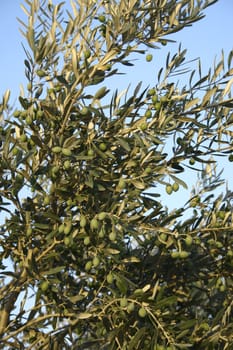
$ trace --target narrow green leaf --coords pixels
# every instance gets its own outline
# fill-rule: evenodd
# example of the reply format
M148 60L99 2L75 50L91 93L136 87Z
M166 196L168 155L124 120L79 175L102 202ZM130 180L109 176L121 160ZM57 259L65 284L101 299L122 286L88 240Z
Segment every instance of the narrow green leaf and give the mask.
M59 272L60 272L65 269L65 266L59 266L57 267L49 269L51 270L43 271L42 274L44 276L53 275L58 273Z

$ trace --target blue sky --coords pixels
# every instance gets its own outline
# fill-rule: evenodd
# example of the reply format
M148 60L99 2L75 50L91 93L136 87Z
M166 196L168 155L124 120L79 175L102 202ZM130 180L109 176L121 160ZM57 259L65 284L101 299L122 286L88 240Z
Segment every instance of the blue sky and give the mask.
M171 44L153 52L154 57L152 63L146 63L144 56L140 56L136 65L131 71L127 66L124 69L127 75L116 78L116 86L123 90L128 86L130 81L134 87L141 79L145 86L154 84L156 80L158 68L165 65L167 53L171 51L175 53L179 43L182 43L182 48L188 49L187 59L200 58L203 66L203 72L207 72L213 63L215 57L220 58L222 48L226 57L233 48L233 42L232 38L233 30L233 0L220 0L215 4L205 10L206 17L200 21L195 23L191 26L170 37L178 42ZM25 55L22 46L22 42L26 43L19 30L20 25L15 17L26 18L20 7L21 0L1 0L0 42L1 51L0 68L0 95L2 95L6 89L11 89L11 103L16 102L19 94L19 86L22 82L26 86L26 81L24 75L24 63ZM229 186L233 189L232 169L232 164L220 159L219 168L225 168L224 176L229 180Z

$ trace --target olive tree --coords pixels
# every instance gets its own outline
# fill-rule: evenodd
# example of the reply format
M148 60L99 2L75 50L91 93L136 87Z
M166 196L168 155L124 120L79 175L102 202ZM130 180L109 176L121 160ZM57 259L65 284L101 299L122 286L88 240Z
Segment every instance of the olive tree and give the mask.
M202 75L200 62L191 70L185 60L185 51L179 47L175 55L168 55L147 89L141 82L129 90L125 74L126 91L111 88L117 74L133 69L135 57L149 62L158 48L172 44L168 36L203 18L203 9L215 2L211 0L187 1L165 0L140 1L132 0L72 0L70 5L65 2L54 3L46 0L25 0L23 8L28 21L19 20L24 38L26 87L20 94L17 106L10 106L8 90L3 97L1 106L0 205L1 216L0 229L1 278L0 293L1 306L0 317L1 349L206 349L230 349L233 345L232 301L233 285L232 276L233 260L232 193L228 188L222 195L216 194L216 188L224 183L216 169L216 159L221 156L233 161L232 128L233 119L231 94L233 53L214 64L206 75ZM199 183L190 193L190 199L179 207L171 209L160 194L166 191L169 195L188 186L181 177L187 171L193 179L199 173ZM186 74L187 84L176 83L179 74Z

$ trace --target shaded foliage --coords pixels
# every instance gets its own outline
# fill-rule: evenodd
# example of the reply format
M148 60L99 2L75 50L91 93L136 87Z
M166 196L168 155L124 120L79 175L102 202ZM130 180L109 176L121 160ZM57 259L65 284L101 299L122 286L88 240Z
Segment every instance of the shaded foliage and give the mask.
M226 61L224 57L203 77L200 68L189 72L185 60L185 51L180 48L172 58L168 53L164 67L158 73L157 81L144 90L140 82L132 92L111 91L111 79L121 72L121 64L132 69L132 55L143 55L169 42L169 35L200 19L204 9L214 1L85 1L72 1L71 10L65 10L65 2L54 5L49 1L25 0L24 10L29 23L21 21L21 28L28 45L25 49L25 74L28 80L27 91L19 96L19 107L14 110L9 106L9 91L4 95L1 107L3 122L1 127L0 190L0 210L5 219L1 226L1 313L0 321L1 345L6 349L86 349L228 349L233 346L232 329L232 270L233 266L232 227L232 192L228 189L224 195L214 196L214 190L224 182L215 170L216 156L225 156L232 162L232 100L231 95L232 51ZM183 207L170 211L160 197L161 187L171 195L181 187L188 188L180 175L187 171L199 174L199 186L192 193L190 199ZM176 77L184 73L189 74L189 81L183 88L175 84ZM9 269L9 260L14 268Z

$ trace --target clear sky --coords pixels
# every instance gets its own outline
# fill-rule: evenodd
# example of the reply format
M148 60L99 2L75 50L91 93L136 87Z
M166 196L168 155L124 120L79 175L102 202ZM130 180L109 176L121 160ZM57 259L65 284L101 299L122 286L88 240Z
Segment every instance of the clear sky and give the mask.
M170 49L174 53L179 43L182 43L182 47L188 49L187 59L201 58L203 69L206 73L213 63L215 57L220 58L222 48L226 57L233 48L233 42L232 38L233 32L233 0L220 0L215 4L205 10L206 17L200 21L193 24L193 26L186 28L171 37L178 42L167 46L153 52L154 58L150 64L146 63L144 56L140 56L135 68L131 70L127 67L124 68L128 75L117 78L116 84L120 90L126 88L130 81L134 87L141 79L144 83L144 86L153 85L156 80L158 67L164 66L167 54ZM20 83L26 84L24 73L24 63L25 55L22 46L22 42L26 43L19 30L20 25L15 17L26 18L20 7L21 0L0 0L1 17L0 26L0 46L1 50L0 67L0 95L2 95L6 89L10 89L12 93L11 104L16 101L19 94L19 87ZM225 167L225 171L224 175L229 181L230 186L233 191L232 164L221 160L219 168Z

